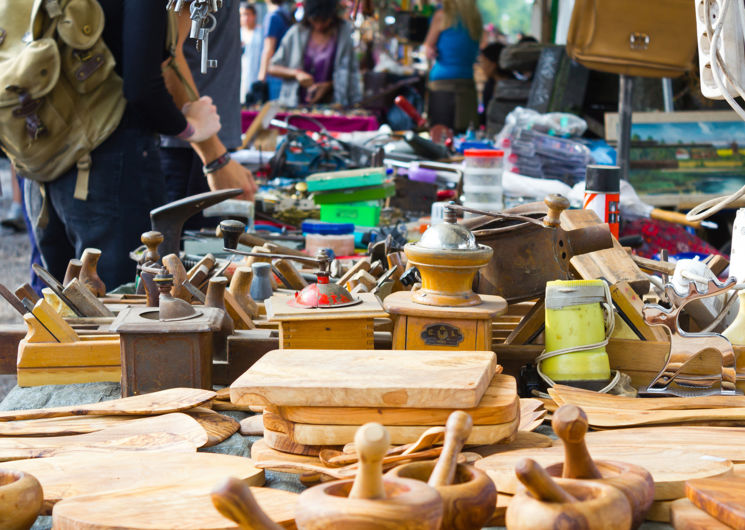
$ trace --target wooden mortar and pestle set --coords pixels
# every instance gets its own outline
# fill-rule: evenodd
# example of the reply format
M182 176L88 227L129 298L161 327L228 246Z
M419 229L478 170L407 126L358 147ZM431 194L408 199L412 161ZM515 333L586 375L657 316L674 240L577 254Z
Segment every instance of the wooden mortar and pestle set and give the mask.
M382 460L389 446L389 436L384 427L376 423L368 423L358 429L354 440L361 466L354 479L329 482L312 487L301 494L296 509L296 525L301 530L362 528L399 529L480 528L492 515L496 502L496 490L492 482L481 472L465 465L456 465L456 458L470 430L471 419L466 413L458 411L449 417L443 453L437 462L420 462L401 466L382 476ZM245 528L268 530L278 528L263 517L260 509L252 499L248 487L238 481L231 479L211 492L213 503L222 514Z
M517 493L507 509L507 528L530 529L553 528L562 521L574 528L588 528L621 529L636 528L643 522L654 498L654 482L648 471L636 465L613 461L593 461L587 449L584 438L588 428L587 416L582 409L574 405L564 405L553 414L552 427L565 446L565 462L548 466L545 470L532 460L526 459L519 462L515 469L517 477L528 490ZM561 477L560 481L554 481L552 477Z
M0 469L0 527L4 530L28 530L33 525L41 511L44 499L41 485L37 479L30 474L14 470Z

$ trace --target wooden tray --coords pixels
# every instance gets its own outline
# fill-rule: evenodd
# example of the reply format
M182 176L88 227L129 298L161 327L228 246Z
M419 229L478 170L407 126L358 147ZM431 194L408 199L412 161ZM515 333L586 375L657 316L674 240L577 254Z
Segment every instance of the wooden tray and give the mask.
M233 476L239 478L252 486L264 485L264 472L254 466L251 459L236 456L210 453L130 453L103 454L82 452L77 454L4 463L2 469L13 469L30 473L40 481L44 494L44 514L51 514L52 507L61 500L73 497L115 490L175 486L183 484L192 484L196 481L207 484L215 484L222 479Z
M239 404L290 406L386 407L405 408L473 408L478 405L496 371L496 357L493 352L465 351L365 350L338 350L331 354L324 350L274 350L267 353L231 385L231 402Z

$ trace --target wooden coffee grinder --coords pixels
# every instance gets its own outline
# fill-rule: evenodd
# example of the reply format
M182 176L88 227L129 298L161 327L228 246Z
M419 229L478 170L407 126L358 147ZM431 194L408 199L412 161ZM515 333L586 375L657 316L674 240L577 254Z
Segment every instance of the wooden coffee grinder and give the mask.
M472 291L473 279L478 270L486 266L492 257L493 249L476 243L474 236L469 230L457 223L455 208L446 207L445 222L428 228L417 243L405 245L404 250L410 263L416 266L422 278L421 288L413 291L399 291L388 296L384 301L384 307L394 320L393 349L425 350L430 349L491 350L492 338L492 319L506 311L507 302L499 296L479 295Z

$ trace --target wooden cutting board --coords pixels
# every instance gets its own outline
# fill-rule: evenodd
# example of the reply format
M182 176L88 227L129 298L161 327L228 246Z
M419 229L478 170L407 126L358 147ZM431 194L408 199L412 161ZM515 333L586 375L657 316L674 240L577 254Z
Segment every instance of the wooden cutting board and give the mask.
M231 530L239 528L237 524L225 518L214 508L209 493L216 484L197 486L186 485L180 486L147 488L81 496L64 500L55 505L53 512L53 529L58 530L169 530L176 528L183 530ZM298 495L284 490L255 487L251 490L259 505L272 520L287 528L294 528L294 511Z
M676 448L647 448L642 443L633 445L606 447L593 447L590 452L595 461L611 460L638 465L648 470L655 481L655 500L672 500L685 496L684 485L687 480L720 476L732 472L733 464L727 460L716 459L706 455ZM560 445L543 449L523 449L506 453L493 454L475 463L476 467L486 472L493 480L501 493L515 494L519 483L514 472L515 464L522 458L531 458L544 467L564 461L564 450ZM675 442L669 439L670 445Z
M219 413L205 407L197 407L184 412L195 419L206 432L208 437L205 447L210 447L218 444L225 440L237 432L240 427L240 423L236 420L228 416Z
M691 480L686 483L685 491L688 498L694 505L719 521L733 528L740 529L745 529L745 477L735 475L717 479L705 479Z
M284 433L274 431L264 428L263 437L269 447L278 451L290 454L317 457L323 449L329 448L328 446L318 445L305 445L294 441L291 437Z
M50 408L9 411L0 411L0 421L20 420L42 418L52 418L68 416L97 415L145 415L162 414L181 411L201 405L209 401L215 397L215 392L201 389L183 388L175 388L162 391L92 404Z
M207 443L208 438L207 434L197 421L183 413L173 413L159 416L140 419L91 433L81 435L31 438L27 437L0 438L0 461L47 457L83 450L92 452L131 451L167 451L192 452Z
M671 520L673 525L676 530L732 530L729 526L725 525L698 508L686 498L675 500L671 505Z
M252 486L264 485L264 472L254 466L251 459L236 456L210 453L160 453L136 452L110 454L88 453L82 452L76 454L3 463L3 469L12 469L30 473L40 481L44 494L44 514L51 514L52 507L62 499L114 490L148 488L156 486L176 486L182 484L193 484L196 480L210 485L231 476L237 477Z
M284 434L296 443L308 446L344 445L353 441L356 432L361 425L314 425L289 422L272 413L265 411L264 415L265 437L267 430ZM497 443L511 437L516 433L519 422L519 417L510 422L496 425L474 425L465 445L483 445ZM384 425L390 437L390 443L395 445L411 443L417 440L422 433L432 426L414 426Z
M493 352L475 351L357 350L337 350L332 356L325 350L274 350L267 353L231 385L231 402L239 404L293 406L389 407L404 408L473 408L478 405L496 371L496 357Z
M387 407L373 408L351 407L287 407L278 407L278 414L285 419L297 423L336 425L362 425L369 422L376 422L386 425L444 425L453 409L441 408L391 408ZM517 395L517 387L515 378L507 375L497 374L493 378L477 407L463 410L470 415L475 425L491 425L509 422L516 418L520 409L520 401Z
M269 461L280 461L288 463L295 463L313 465L323 465L319 458L315 456L311 456L292 454L276 450L269 446L264 439L258 439L251 447L251 459L256 465Z
M585 440L592 454L595 447L604 447L637 445L641 447L669 447L673 445L679 449L696 452L730 460L736 463L745 461L745 429L736 427L669 426L659 426L655 427L643 427L592 432L586 433ZM561 445L560 439L556 444Z
M738 422L745 424L745 408L700 409L686 410L627 410L612 408L600 408L584 406L583 409L587 415L590 426L600 428L616 428L649 425L667 425L691 423L701 423L713 421Z
M563 385L556 385L547 391L559 405L568 404L591 407L612 408L627 410L677 410L723 408L745 408L745 395L728 396L717 395L694 397L633 398L624 396L605 394Z
M141 418L143 416L71 416L73 417L47 418L0 422L0 436L63 436L88 433L97 431Z

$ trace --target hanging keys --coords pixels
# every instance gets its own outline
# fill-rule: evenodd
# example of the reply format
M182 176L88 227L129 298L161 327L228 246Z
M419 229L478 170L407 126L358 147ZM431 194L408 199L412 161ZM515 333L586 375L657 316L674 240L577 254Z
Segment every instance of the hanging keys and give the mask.
M201 59L200 70L202 74L207 73L207 68L216 68L218 64L218 60L210 59L208 57L208 49L209 33L215 29L216 25L216 18L211 13L206 16L211 22L211 26L199 28L198 37L197 37L201 43Z

